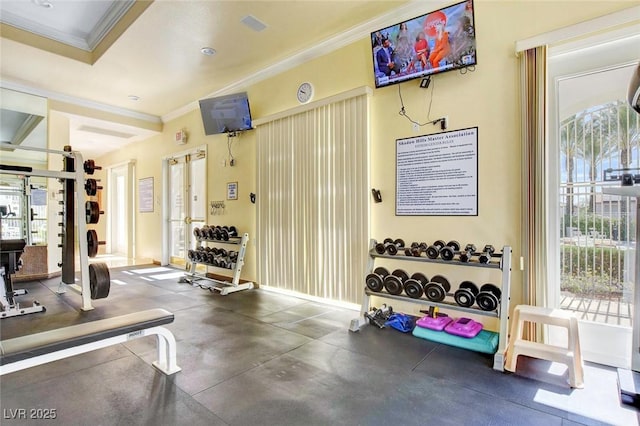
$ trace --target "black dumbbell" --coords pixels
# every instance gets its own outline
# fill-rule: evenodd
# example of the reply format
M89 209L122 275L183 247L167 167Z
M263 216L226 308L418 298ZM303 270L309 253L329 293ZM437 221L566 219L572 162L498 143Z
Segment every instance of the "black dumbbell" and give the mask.
M481 286L480 290L476 297L476 302L480 309L486 311L493 311L497 309L500 302L501 294L501 290L496 286L492 284L488 283Z
M376 244L375 249L377 253L382 255L386 252L390 255L396 255L399 249L404 247L405 243L402 239L393 240L387 237L383 242Z
M222 229L222 233L226 232L227 237L227 241L229 237L237 237L238 235L237 228L236 230L235 226L223 226Z
M424 292L427 298L432 301L437 302L441 302L445 298L447 294L450 290L451 286L449 282L445 277L440 275L435 275L424 287Z
M463 281L459 286L458 290L454 294L454 299L456 303L460 306L465 307L471 307L475 302L477 296L479 292L478 288L473 282L469 281Z
M424 291L424 287L429 281L427 277L423 274L419 272L415 273L408 279L403 283L404 289L405 294L411 298L418 299L422 297Z
M384 287L384 283L383 281L385 277L389 275L389 271L383 267L377 267L374 271L366 276L366 284L368 289L374 292L380 292Z
M464 249L460 254L459 257L459 261L461 262L465 262L465 263L469 262L476 251L476 246L473 244L467 244Z
M441 248L440 252L440 256L445 260L452 260L457 253L458 253L460 249L460 245L458 241L453 240L448 242L445 246Z
M495 251L495 248L491 245L485 245L483 251L480 255L478 259L480 263L487 264L490 262L492 256Z
M202 234L200 228L196 227L193 230L193 235L198 239L202 238Z
M412 243L411 247L405 248L405 255L407 256L420 257L423 252L426 252L428 247L426 243L422 242L420 243Z
M404 289L403 284L409 277L406 272L400 269L395 269L391 274L386 276L383 280L384 286L387 292L392 295L400 295Z
M385 327L386 322L393 313L392 307L385 304L384 303L380 309L373 308L373 312L365 312L364 317L369 320L369 324L375 325L381 329Z
M194 256L195 258L195 251L190 249L189 251L188 249L188 259L192 261L196 260L195 259Z
M436 240L432 245L427 248L426 253L427 257L431 259L435 259L439 256L440 252L440 251L445 245L444 241L440 240Z

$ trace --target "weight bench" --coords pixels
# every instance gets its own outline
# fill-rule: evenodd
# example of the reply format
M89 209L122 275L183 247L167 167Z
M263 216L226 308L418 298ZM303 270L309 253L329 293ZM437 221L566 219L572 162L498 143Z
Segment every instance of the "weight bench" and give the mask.
M176 364L176 341L171 331L161 326L173 322L174 314L159 308L81 324L0 341L0 376L9 373L99 349L149 335L157 335L158 359L152 365L168 376L182 370Z

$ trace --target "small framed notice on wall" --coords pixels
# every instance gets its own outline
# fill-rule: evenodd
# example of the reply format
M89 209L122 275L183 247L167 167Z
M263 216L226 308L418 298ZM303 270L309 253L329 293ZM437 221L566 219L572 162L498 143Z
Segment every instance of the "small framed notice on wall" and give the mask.
M238 183L236 182L229 182L227 185L227 199L230 200L237 200L238 198Z
M153 212L154 210L153 206L154 198L154 181L152 176L147 178L139 179L138 192L138 198L139 212Z

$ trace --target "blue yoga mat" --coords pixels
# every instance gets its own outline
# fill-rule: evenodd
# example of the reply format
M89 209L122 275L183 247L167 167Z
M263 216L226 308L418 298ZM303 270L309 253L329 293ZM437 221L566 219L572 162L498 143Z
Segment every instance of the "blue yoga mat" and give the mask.
M472 338L468 338L457 336L441 331L432 330L416 326L413 331L414 336L428 340L474 351L489 354L494 354L497 350L499 337L498 333L485 330L480 331L478 335Z

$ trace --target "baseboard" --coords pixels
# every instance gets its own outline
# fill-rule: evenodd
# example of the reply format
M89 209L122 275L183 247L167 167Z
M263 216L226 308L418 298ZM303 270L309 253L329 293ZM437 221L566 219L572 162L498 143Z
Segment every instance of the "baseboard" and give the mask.
M42 274L20 275L12 275L12 282L24 282L37 280L48 279L58 277L62 275L61 271L58 271L50 273Z

